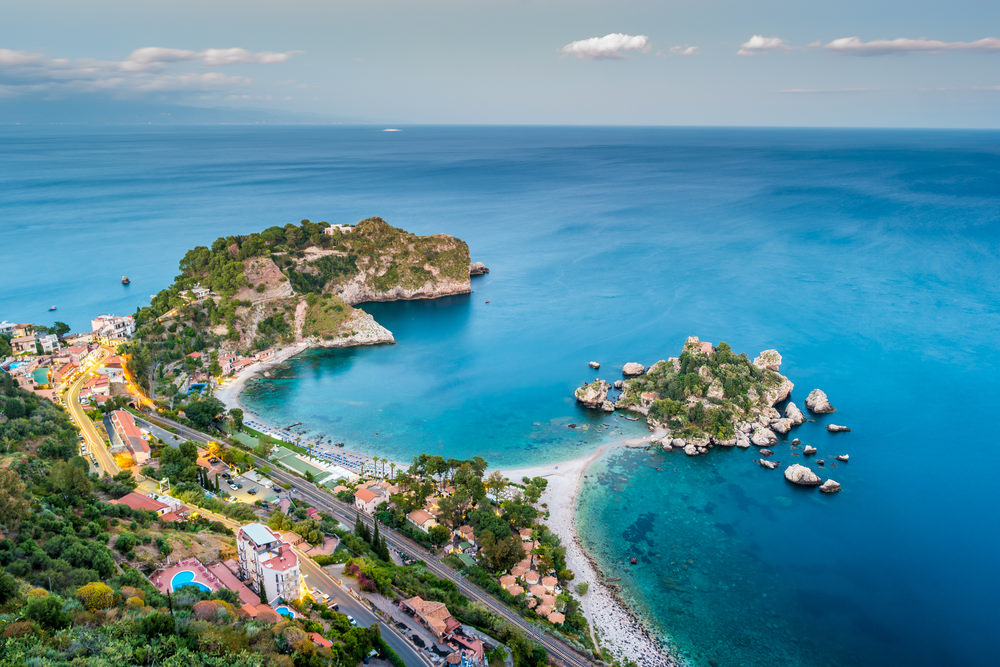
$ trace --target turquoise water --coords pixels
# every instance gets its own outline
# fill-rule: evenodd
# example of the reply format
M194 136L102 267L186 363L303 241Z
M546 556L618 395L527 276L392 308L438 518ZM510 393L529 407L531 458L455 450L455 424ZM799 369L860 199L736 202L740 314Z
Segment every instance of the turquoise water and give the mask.
M288 607L283 605L278 605L280 606L275 607L275 611L279 614L287 617L294 618L295 614L293 610Z
M194 580L196 575L193 571L185 570L174 575L171 580L171 590L176 591L185 586L194 586L202 590L207 592L211 590L208 586Z
M434 301L367 306L398 337L396 346L308 354L249 390L246 401L280 427L300 421L306 430L402 461L421 451L484 457L500 465L519 465L583 454L602 441L643 432L639 425L577 409L570 392L595 375L615 380L624 361L651 362L674 353L691 334L750 353L778 347L800 403L810 388L823 387L838 410L830 419L855 429L834 437L812 423L794 434L819 447L821 456L849 452L852 462L823 472L845 486L833 497L787 488L780 473L755 466L753 451L713 451L704 458L622 451L599 463L586 481L580 509L583 540L658 631L673 638L700 665L991 664L1000 643L994 631L1000 549L992 490L1000 457L993 434L1000 320L1000 133L940 131L433 127L386 134L369 128L0 129L0 245L7 270L0 284L0 320L46 322L48 304L60 302L60 318L79 328L97 312L128 312L171 279L188 246L307 217L347 223L375 214L420 233L448 232L461 236L494 272L475 281L473 295ZM41 274L28 262L40 237L53 259ZM783 443L774 458L798 462ZM591 358L605 364L598 373L585 366ZM128 289L117 283L123 272L134 281Z

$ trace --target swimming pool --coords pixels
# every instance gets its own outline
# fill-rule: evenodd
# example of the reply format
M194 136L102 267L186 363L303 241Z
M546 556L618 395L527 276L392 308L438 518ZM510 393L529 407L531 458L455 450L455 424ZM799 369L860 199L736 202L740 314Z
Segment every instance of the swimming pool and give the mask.
M295 612L286 605L280 605L275 607L275 611L281 615L286 617L295 618L296 616Z
M171 590L175 592L180 588L184 586L195 586L204 591L212 591L209 587L199 582L194 581L195 573L191 570L183 570L174 575L171 580Z

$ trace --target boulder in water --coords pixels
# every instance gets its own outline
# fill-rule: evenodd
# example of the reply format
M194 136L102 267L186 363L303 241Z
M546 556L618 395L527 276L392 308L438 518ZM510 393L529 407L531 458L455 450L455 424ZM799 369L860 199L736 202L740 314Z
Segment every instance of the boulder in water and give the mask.
M819 488L820 492L827 493L835 493L841 491L841 485L834 480L828 478Z
M834 408L829 402L828 398L824 391L817 388L810 392L805 401L805 405L811 412L819 414L834 412Z
M629 362L624 365L622 372L624 376L631 377L641 375L645 372L645 368L642 364L635 362Z
M828 424L826 427L827 430L832 433L849 432L852 430L849 427L841 425L833 424Z
M791 464L784 472L785 479L793 484L807 486L817 486L821 484L822 480L811 470L807 467L799 464Z

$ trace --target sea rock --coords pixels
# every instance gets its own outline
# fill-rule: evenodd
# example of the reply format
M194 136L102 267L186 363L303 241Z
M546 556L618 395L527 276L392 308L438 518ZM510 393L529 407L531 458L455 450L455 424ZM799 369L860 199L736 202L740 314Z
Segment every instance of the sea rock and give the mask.
M775 461L769 461L765 459L759 459L758 462L760 466L768 469L772 469L778 468L779 462Z
M753 444L760 447L772 446L777 444L778 440L774 432L768 428L762 427L758 427L753 433L750 439Z
M673 448L669 443L670 442L663 442L662 444L661 442L661 447L664 452L670 452L674 449Z
M593 369L595 369L595 370L600 368L600 363L596 361L590 361L588 365Z
M789 402L786 407L785 412L785 418L790 419L793 425L797 426L807 421L804 415L801 411L793 402Z
M752 432L754 427L752 423L747 421L741 421L737 424L736 428L738 432L748 435Z
M810 392L805 401L806 406L812 413L820 414L833 412L836 409L829 403L827 395L822 390L817 388Z
M817 453L817 448L813 446L806 445L803 451L803 456L808 456L813 455Z
M670 443L672 447L677 448L685 448L686 443L683 439L677 438L673 438Z
M622 372L624 376L631 377L641 375L645 372L645 368L643 365L636 362L629 362L624 365Z
M838 461L845 462L849 462L849 455L844 454L846 455L838 455L835 457Z
M778 351L773 349L761 351L760 355L753 360L753 364L759 368L779 372L782 361L782 357Z
M311 338L307 339L311 346L326 348L336 348L385 344L392 344L396 342L391 332L376 321L372 315L357 308L341 326L342 335L329 340L325 339ZM301 303L305 305L304 299Z
M841 491L841 485L834 480L828 479L819 487L819 491L823 493L835 493Z
M821 459L820 459L816 461L816 464L821 467L825 466L825 460Z
M801 440L797 438L796 438L791 441L791 445L796 446L800 444L801 444Z
M616 380L613 384L614 389L617 390L621 391L624 387L624 381L622 380Z
M602 408L603 404L607 401L607 396L610 386L606 381L600 379L596 381L583 386L575 390L574 394L578 402L585 407L595 409Z
M698 447L693 444L686 444L683 449L684 453L689 456L697 456L700 452Z
M787 418L778 418L780 419L775 419L770 422L770 428L775 432L783 435L788 433L791 429L793 425L791 419Z
M828 424L826 427L827 430L832 433L846 432L850 432L851 430L849 427L841 425L833 424Z
M768 448L764 448L759 450L759 454L763 457L769 457L773 455L774 454L773 450L767 449Z
M604 400L601 405L601 410L607 412L615 412L615 406L613 402L609 400Z
M781 375L781 381L777 386L767 388L764 393L763 397L768 405L774 405L782 401L786 400L794 388L794 384L787 378Z
M811 486L817 486L821 484L822 480L811 470L807 467L799 464L791 464L784 472L785 479L790 482L798 485Z
M732 438L730 439L720 439L722 440L713 439L714 443L722 447L734 447L737 443L737 438Z
M735 443L737 447L746 449L750 447L751 445L749 438L745 434L741 433L737 435L736 443Z
M490 273L490 269L486 267L484 263L480 262L475 262L470 264L470 276L476 276Z

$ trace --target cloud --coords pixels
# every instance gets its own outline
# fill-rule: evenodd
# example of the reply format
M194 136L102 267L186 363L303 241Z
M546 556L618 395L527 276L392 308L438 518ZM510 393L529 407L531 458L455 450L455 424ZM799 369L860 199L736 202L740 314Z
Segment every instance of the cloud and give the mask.
M752 56L761 53L778 50L788 50L789 48L782 39L775 37L766 37L762 35L756 34L742 44L740 49L737 53L742 56Z
M135 50L125 59L120 61L83 58L54 58L41 54L0 48L0 88L6 96L36 93L67 94L110 92L120 95L160 92L199 92L224 90L248 85L253 81L245 76L232 76L212 71L206 72L190 71L192 66L196 68L225 66L239 64L262 65L284 62L299 52L251 52L243 48L209 49L197 51L159 47L144 47Z
M669 53L676 55L680 55L685 56L695 55L698 51L698 46L674 46L669 48Z
M611 33L601 37L595 37L587 39L574 41L562 47L560 52L586 59L620 59L624 57L622 52L633 50L645 53L648 49L648 37L644 35L632 35L621 33Z
M991 37L969 42L946 42L937 40L900 38L889 40L876 40L865 42L856 36L834 39L822 48L838 53L847 55L870 56L917 53L976 52L1000 52L1000 39Z

